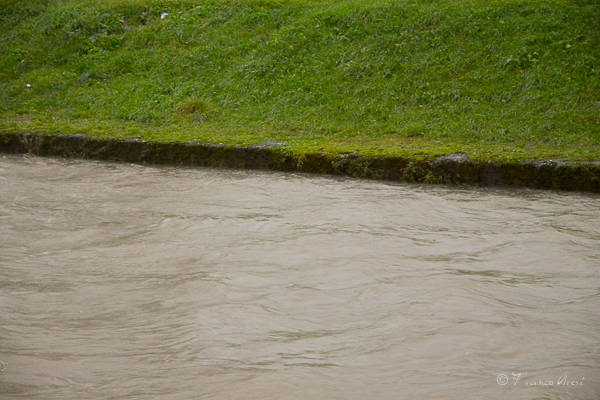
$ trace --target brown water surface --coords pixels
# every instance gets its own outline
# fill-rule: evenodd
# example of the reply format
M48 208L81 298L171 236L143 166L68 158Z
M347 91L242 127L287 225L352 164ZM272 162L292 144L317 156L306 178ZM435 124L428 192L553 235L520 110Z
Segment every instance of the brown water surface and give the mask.
M393 184L292 174L203 169L194 170L0 155L0 370L0 399L593 399L600 398L600 196L527 190L473 189Z

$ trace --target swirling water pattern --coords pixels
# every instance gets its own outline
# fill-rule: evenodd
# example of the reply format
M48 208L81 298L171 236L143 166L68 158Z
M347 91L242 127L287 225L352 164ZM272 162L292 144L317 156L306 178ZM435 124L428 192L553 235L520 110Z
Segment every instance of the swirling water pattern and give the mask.
M600 399L600 196L527 190L457 188L397 184L295 174L203 169L185 169L0 155L0 397L4 399L453 399Z

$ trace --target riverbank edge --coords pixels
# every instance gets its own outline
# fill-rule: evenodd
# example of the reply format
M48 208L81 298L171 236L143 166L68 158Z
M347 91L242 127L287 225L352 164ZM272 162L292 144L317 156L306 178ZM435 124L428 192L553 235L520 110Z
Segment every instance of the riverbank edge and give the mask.
M0 132L0 152L12 154L32 153L36 155L162 165L194 167L217 167L313 173L350 176L360 178L416 183L432 183L484 186L510 186L600 193L600 161L584 162L572 162L561 160L531 160L500 162L470 160L466 154L460 153L428 159L414 159L388 156L374 157L351 153L334 154L322 152L309 152L297 155L286 149L285 143L267 142L251 146L235 146L224 144L208 144L196 142L168 143L144 141L137 138L123 139L104 138L82 134L43 134L31 132Z

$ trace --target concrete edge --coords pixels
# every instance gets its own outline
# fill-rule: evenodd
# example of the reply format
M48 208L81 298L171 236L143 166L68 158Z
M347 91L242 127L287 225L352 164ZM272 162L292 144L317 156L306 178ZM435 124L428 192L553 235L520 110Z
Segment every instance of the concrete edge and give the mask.
M162 165L219 167L303 172L349 176L362 178L409 182L454 184L486 186L512 186L600 193L600 162L568 162L561 160L531 160L500 163L469 160L465 154L455 154L431 159L421 160L397 157L367 157L354 153L346 153L335 155L320 152L295 155L288 151L283 143L268 143L251 146L230 146L223 144L204 144L195 142L179 143L167 143L149 142L134 138L122 140L83 135L21 133L0 133L0 152L13 154L30 153L38 155Z

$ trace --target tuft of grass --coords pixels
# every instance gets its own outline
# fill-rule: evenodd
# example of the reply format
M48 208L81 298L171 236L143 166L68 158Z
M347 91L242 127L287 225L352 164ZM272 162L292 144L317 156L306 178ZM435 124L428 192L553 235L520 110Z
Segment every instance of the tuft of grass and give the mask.
M600 3L594 0L235 0L28 0L0 0L0 130L22 130L80 132L118 137L134 131L147 140L172 141L192 140L249 144L267 140L288 142L292 151L316 150L394 155L436 155L459 151L481 158L535 158L600 159Z
M217 112L217 107L213 104L204 100L193 97L187 98L178 104L176 108L176 111L181 114L190 117L193 121L200 122L205 120L213 115Z
M425 126L421 123L409 123L403 127L403 133L408 137L423 137L425 133Z

